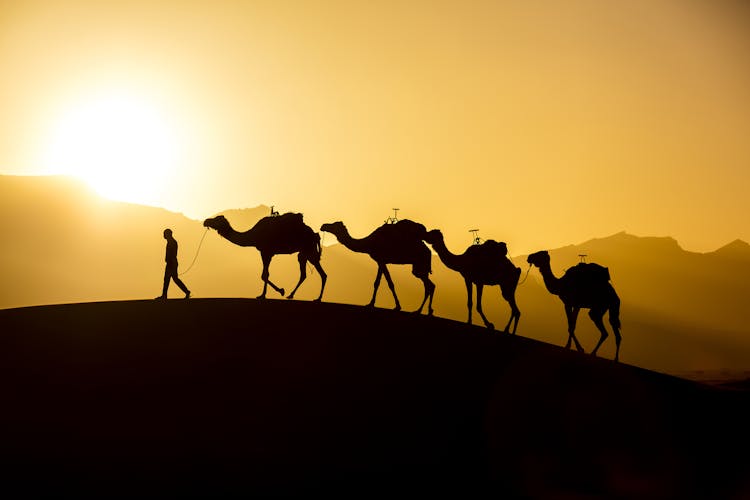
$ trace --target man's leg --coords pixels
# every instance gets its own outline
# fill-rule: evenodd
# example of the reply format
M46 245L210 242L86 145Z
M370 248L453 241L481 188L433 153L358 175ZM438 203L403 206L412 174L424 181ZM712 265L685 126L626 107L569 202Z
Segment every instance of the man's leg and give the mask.
M164 299L168 298L167 297L167 293L170 282L170 280L172 276L169 266L168 265L165 269L163 281L163 286L162 295L158 298Z
M172 274L172 278L177 286L185 293L185 298L189 298L190 296L190 291L186 286L180 279L175 268L175 271L173 275Z

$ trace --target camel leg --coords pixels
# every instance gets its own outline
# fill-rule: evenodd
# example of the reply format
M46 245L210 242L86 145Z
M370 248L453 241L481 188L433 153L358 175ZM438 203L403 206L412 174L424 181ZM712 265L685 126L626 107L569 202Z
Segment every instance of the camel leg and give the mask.
M323 269L319 261L313 261L313 265L321 277L322 282L321 287L320 293L317 299L313 300L316 302L320 302L322 299L323 293L326 283L327 279L327 275Z
M296 292L299 287L306 278L307 274L306 269L307 258L300 253L298 256L298 260L300 268L300 275L298 283L292 291L287 297L287 299L293 299Z
M476 283L477 295L477 310L483 320L486 327L491 330L494 330L494 325L488 321L483 311L482 304L483 288L483 284L479 283Z
M383 266L378 265L378 270L376 278L374 282L374 287L373 294L371 300L367 306L369 307L373 307L376 299L377 290L378 290L383 272Z
M389 271L385 265L383 265L383 274L395 300L395 304L394 310L401 311L401 306L396 293L394 284L390 275Z
M614 360L615 362L619 361L619 351L621 339L620 328L621 326L619 316L620 302L619 298L612 288L612 300L609 309L609 321L615 337L616 345L616 350Z
M428 288L429 295L428 310L428 316L432 316L434 312L432 305L436 286L429 278L425 278L425 283Z
M261 276L263 283L263 289L261 294L255 298L261 299L266 297L267 287L267 279L269 275L268 267L271 261L267 262L264 257L263 262L263 268Z
M621 335L619 329L619 325L617 325L610 319L610 323L612 327L615 338L616 344L616 350L614 359L615 363L619 361L619 352L621 339Z
M270 273L269 272L270 263L273 256L271 255L262 255L263 269L261 277L264 283L262 294L256 298L265 298L266 296L267 287L269 284L272 288L283 296L284 296L284 289L278 287L269 280Z
M427 314L431 316L433 313L432 305L435 287L434 283L429 278L430 269L429 260L426 262L418 262L412 265L412 274L423 282L424 290L424 296L419 308L414 313L420 313L424 307L425 303L429 304ZM467 283L469 296L471 296L470 284ZM469 313L471 316L471 307ZM429 252L427 256L429 258Z
M575 328L575 319L572 315L574 310L566 305L565 306L565 310L568 326L568 331L569 335L564 348L569 349L571 344L572 338L571 333L570 335L571 330Z
M511 308L511 315L507 325L503 331L508 334L511 323L513 322L512 334L516 334L517 325L521 314L516 302L514 293L505 293L501 288L501 292L506 301L508 302Z
M575 331L576 323L580 308L566 305L566 313L568 321L568 330L569 336L565 348L570 348L571 339L575 344L577 351L581 352L585 351L575 336L574 331Z
M434 312L432 308L432 301L434 293L435 285L425 275L424 277L420 277L420 279L423 283L424 287L424 295L423 300L418 309L413 312L420 314L424 307L425 303L428 303L427 314L431 316Z
M608 336L608 333L605 328L603 322L603 317L606 310L604 309L590 309L589 316L592 320L600 332L600 338L596 346L592 351L591 354L595 356L600 346L601 346Z
M467 323L472 324L473 303L472 298L473 300L473 285L469 279L465 277L465 283L467 291L467 300L468 316Z

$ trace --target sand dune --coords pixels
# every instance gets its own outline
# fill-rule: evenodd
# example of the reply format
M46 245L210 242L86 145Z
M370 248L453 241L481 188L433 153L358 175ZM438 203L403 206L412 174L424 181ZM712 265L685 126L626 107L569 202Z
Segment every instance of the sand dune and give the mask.
M232 494L377 494L453 492L470 496L511 494L537 498L585 495L651 498L726 497L749 493L747 447L748 393L730 391L570 351L527 338L504 335L449 320L349 305L278 300L220 299L104 302L0 310L0 394L4 395L0 426L3 485L35 492L115 494L203 494L214 497Z

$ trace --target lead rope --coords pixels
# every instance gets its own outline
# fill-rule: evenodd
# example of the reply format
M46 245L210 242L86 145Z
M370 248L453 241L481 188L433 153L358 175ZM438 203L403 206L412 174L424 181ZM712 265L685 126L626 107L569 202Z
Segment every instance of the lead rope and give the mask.
M526 274L523 280L519 281L518 285L520 285L524 283L528 277L530 271L532 266L530 263L529 266L526 272Z
M531 269L532 265L533 264L529 264L529 266L523 279L517 283L517 286L523 284L526 280L527 279ZM509 260L515 265L510 257L508 257L508 261ZM507 243L506 245L506 250L507 248Z
M187 273L193 266L196 261L200 251L202 244L207 233L209 229L208 227L207 227L202 236L197 249L194 257L191 263L185 271L178 273L178 276L181 276Z

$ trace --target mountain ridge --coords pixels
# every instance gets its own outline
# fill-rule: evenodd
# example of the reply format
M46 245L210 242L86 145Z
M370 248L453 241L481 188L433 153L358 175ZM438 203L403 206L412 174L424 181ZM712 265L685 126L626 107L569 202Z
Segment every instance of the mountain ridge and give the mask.
M1 174L0 179L0 192L6 195L19 189L26 189L32 184L39 184L45 189L53 190L59 195L67 185L76 191L87 196L94 197L108 204L162 210L171 214L179 215L193 221L202 223L203 218L194 218L179 211L157 206L146 205L119 200L112 200L99 194L84 181L74 176L60 174L31 176L25 175ZM547 250L558 250L570 247L576 247L602 241L614 241L621 239L625 241L634 239L649 240L664 240L665 245L671 246L675 245L685 252L701 254L713 254L718 252L733 251L750 252L750 244L739 238L733 240L720 246L714 250L699 252L684 249L676 238L669 236L656 236L652 235L640 236L625 230L621 230L604 236L594 236L584 241L546 249ZM270 206L260 204L253 206L239 207L223 209L206 217L211 217L216 215L235 216L248 221L257 220L266 215L270 215ZM24 183L24 185L9 186L5 185L8 181L15 183ZM513 257L528 255L526 254L514 254Z
M724 258L728 258L740 260L745 259L750 259L750 244L740 239L736 239L709 254Z

